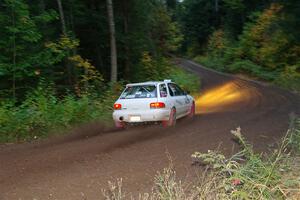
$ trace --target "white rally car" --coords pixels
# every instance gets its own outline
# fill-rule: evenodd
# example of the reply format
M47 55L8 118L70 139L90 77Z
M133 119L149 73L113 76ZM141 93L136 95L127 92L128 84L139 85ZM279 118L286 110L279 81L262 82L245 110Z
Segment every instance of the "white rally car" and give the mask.
M189 95L184 91L177 85L169 80L164 81L150 82L127 84L125 89L122 93L118 100L115 102L114 107L113 118L115 122L116 127L120 128L124 128L128 124L140 123L155 122L161 122L165 126L173 126L176 124L176 120L182 117L186 116L193 117L195 113L195 102L193 97Z

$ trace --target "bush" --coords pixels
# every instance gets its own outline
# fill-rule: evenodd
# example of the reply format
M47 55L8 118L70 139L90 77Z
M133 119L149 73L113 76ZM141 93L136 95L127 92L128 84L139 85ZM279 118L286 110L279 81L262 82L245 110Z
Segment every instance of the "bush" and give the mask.
M189 72L186 71L176 66L174 66L174 67L170 69L170 71L169 75L164 77L163 79L170 79L176 83L183 89L192 93L192 94L196 94L199 91L200 87L200 80L198 76Z
M227 71L225 66L224 61L221 57L202 56L198 56L194 58L195 62L196 62L203 65L203 66L207 67L220 71L225 72Z
M297 92L300 92L300 74L299 69L300 71L300 66L298 65L296 66L286 67L285 71L281 73L279 77L276 80L275 78L275 83L285 88L287 88Z
M111 120L112 105L120 91L109 86L101 96L88 94L79 97L69 94L60 99L57 98L52 86L45 87L40 86L35 90L27 95L27 99L19 105L16 105L12 103L2 103L0 106L0 142L4 142L23 141L47 137L51 134L55 134L55 133L72 126L96 120L108 121Z
M207 67L214 69L218 71L227 72L235 74L241 73L250 75L251 76L256 77L262 80L270 81L274 81L279 75L279 72L272 70L267 71L266 69L256 64L249 60L231 60L231 62L226 61L225 59L220 57L220 58L208 56L198 56L193 59L197 62Z
M295 152L293 153L299 154L300 152L300 118L296 119L293 119L292 122L293 124L290 126L292 127L290 131L290 135L288 142L289 147Z
M243 73L248 74L252 76L257 77L263 80L272 81L274 80L278 73L277 73L274 71L268 71L260 66L248 60L238 60L240 61L236 61L229 65L228 70L233 73Z

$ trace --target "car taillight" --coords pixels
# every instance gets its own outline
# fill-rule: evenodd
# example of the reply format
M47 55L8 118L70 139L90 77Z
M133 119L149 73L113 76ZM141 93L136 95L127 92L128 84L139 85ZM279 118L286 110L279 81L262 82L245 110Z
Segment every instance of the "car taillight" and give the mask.
M162 102L153 102L155 103L150 103L150 108L153 109L161 108L165 108L165 104Z
M122 107L122 105L117 103L115 103L114 106L114 110L120 110Z

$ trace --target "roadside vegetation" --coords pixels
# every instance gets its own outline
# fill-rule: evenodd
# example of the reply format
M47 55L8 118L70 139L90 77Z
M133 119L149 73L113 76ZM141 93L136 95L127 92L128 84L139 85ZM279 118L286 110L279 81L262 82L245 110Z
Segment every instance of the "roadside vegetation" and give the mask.
M204 199L300 199L300 173L299 169L300 157L300 119L293 118L289 129L276 148L272 148L269 153L258 153L253 150L252 145L248 143L243 136L240 127L230 132L240 145L241 150L237 153L227 158L220 152L210 150L206 153L196 152L191 156L199 168L200 173L199 180L194 183L183 182L176 176L176 172L172 163L160 173L155 176L153 189L151 193L140 194L138 199L145 200L181 200ZM122 179L118 179L115 183L109 182L109 188L102 191L106 200L116 200L129 199L132 197L122 189Z
M177 18L181 22L185 35L183 50L188 57L203 65L220 71L243 75L252 78L270 82L294 91L300 91L300 50L299 29L295 28L300 26L299 15L300 11L299 2L296 0L290 0L286 1L280 0L275 2L271 1L258 1L254 0L246 1L229 0L217 1L186 0L177 7L176 14Z

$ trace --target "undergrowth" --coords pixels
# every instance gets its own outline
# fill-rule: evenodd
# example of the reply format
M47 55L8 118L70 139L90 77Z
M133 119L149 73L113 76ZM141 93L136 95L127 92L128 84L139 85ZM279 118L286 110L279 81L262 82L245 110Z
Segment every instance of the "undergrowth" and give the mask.
M29 93L24 101L18 104L11 101L1 102L0 107L0 142L13 142L28 141L34 139L44 138L50 135L56 134L73 126L92 121L100 120L104 123L108 123L111 116L112 106L113 102L116 98L117 91L116 93L111 87L106 89L101 95L91 94L87 93L80 96L69 94L59 98L50 83L49 86L41 85L36 89Z
M155 177L154 186L151 193L140 194L137 199L142 200L171 200L222 199L300 199L300 176L299 167L300 159L299 155L300 151L300 118L292 120L292 125L283 138L278 147L268 154L263 154L255 153L251 145L246 141L241 132L240 127L231 132L240 145L241 151L228 158L219 152L210 150L206 153L195 152L192 156L195 162L199 162L206 167L199 179L197 183L191 184L182 182L176 177L176 173L172 164L161 173L158 173ZM117 183L109 182L109 187L103 193L106 200L113 200L134 199L130 194L126 193L122 190L122 181L120 178Z
M178 84L181 88L193 94L197 94L200 88L200 81L199 76L196 75L192 73L185 71L185 70L175 66L173 66L170 70L168 75L165 76L164 79L170 79L174 82Z

